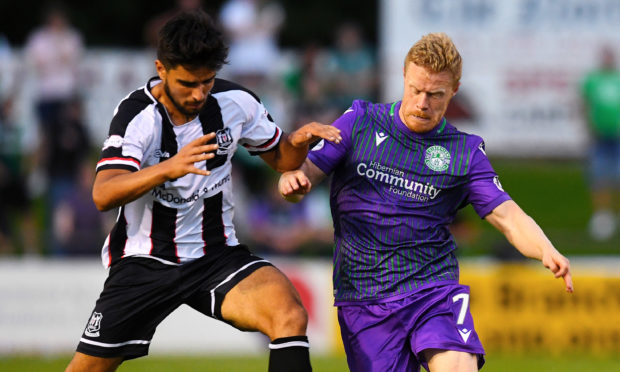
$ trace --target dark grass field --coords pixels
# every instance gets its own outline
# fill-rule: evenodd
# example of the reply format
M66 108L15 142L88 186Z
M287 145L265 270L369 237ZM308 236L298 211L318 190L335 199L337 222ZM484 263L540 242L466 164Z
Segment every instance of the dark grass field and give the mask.
M513 160L491 159L493 165L504 188L526 213L534 218L557 248L567 256L614 255L620 254L620 232L607 242L597 242L592 240L587 231L587 227L592 208L583 164L578 160L560 161L531 159L525 160ZM471 207L467 207L458 214L464 228L461 234L455 234L461 248L458 253L463 256L480 255L480 254L510 256L515 254L502 235L476 215Z
M576 355L552 357L548 356L508 355L489 355L485 366L481 371L492 372L589 372L593 371L602 372L615 372L620 371L620 356L608 357L580 356ZM124 363L118 370L128 372L162 372L166 371L183 372L228 372L239 371L250 372L267 371L267 358L238 355L200 357L166 356L152 356ZM70 357L28 357L21 357L0 357L0 371L5 372L42 372L63 371ZM318 357L312 357L314 372L331 372L348 371L344 356Z

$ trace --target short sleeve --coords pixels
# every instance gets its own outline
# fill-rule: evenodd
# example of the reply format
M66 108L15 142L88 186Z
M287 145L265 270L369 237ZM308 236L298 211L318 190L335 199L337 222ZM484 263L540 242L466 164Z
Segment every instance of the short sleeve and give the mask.
M345 111L332 125L341 130L342 141L338 144L328 141L322 140L308 153L308 159L326 174L330 174L343 160L351 149L352 143L352 132L353 126L358 116L358 105L354 102L353 106Z
M263 104L252 95L244 91L239 90L234 93L228 93L235 95L235 100L239 107L241 115L244 115L244 122L239 143L247 149L251 155L257 155L274 149L278 144L282 135L282 131L276 124Z
M471 162L471 166L467 176L468 178L467 186L468 201L473 207L477 214L482 218L486 217L490 213L498 206L504 202L511 199L509 195L504 191L497 175L491 165L484 148L484 143L480 140L478 147L473 153Z
M125 169L131 171L138 171L141 167L141 162L145 152L146 137L151 136L153 128L154 114L148 110L154 107L140 100L134 99L130 96L119 104L110 125L108 136L103 145L100 159L97 164L97 171L108 169Z

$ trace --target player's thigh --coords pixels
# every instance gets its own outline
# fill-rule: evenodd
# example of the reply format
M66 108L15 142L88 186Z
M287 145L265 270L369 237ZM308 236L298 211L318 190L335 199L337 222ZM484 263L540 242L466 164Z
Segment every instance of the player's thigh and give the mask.
M109 358L104 358L87 355L79 352L76 352L69 365L66 370L66 372L108 372L115 371L122 362L123 361L123 357Z
M458 284L441 285L424 291L419 296L419 302L426 304L425 311L422 316L418 319L415 331L412 336L411 341L412 348L416 353L423 365L430 364L429 355L436 356L435 367L437 371L451 370L458 371L469 371L470 358L473 362L473 370L478 370L484 363L484 350L474 326L473 318L469 308L469 287ZM458 367L463 365L467 367Z
M474 372L478 371L478 357L477 355L466 352L451 350L427 349L422 352L424 357L427 362L430 372Z
M409 372L420 371L420 364L410 347L408 341L410 330L402 319L408 317L407 310L403 305L408 301L408 298L385 303L375 304L338 306L338 321L350 371L359 372L390 371L395 372Z
M223 318L238 328L246 330L255 330L263 332L272 338L285 337L305 334L307 323L307 315L302 305L301 299L297 291L285 275L274 266L265 266L258 269L235 285L226 295L221 306L221 313Z

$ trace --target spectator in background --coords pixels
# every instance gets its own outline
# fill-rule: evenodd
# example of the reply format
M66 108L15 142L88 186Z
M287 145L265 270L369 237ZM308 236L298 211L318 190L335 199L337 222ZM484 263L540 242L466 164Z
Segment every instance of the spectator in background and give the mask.
M614 51L609 47L602 47L600 58L600 66L586 75L582 83L581 90L584 104L586 120L589 126L592 141L589 158L589 178L593 208L593 214L589 223L589 231L592 237L597 240L606 240L611 238L616 230L616 214L619 210L620 200L620 73L617 69Z
M17 67L12 50L8 40L4 35L0 34L0 253L16 254L25 253L31 253L36 246L34 228L26 179L29 155L25 150L25 134L23 128L18 126L14 118L14 102L19 90L18 82L16 76Z
M309 199L305 199L296 205L289 203L283 199L276 188L271 186L278 180L273 180L270 175L265 174L262 184L263 188L260 193L251 194L247 204L247 216L249 229L246 233L252 244L257 250L267 254L315 256L319 255L330 256L333 243L333 232L329 208L328 193L325 188L321 188L322 193L311 194Z
M285 11L277 0L227 0L222 6L219 15L219 19L229 43L229 63L223 67L221 76L237 82L251 90L261 97L262 102L272 115L279 118L279 123L285 131L294 130L290 118L289 98L284 93L283 85L279 76L282 56L278 43L278 35L285 19Z
M56 245L51 227L51 217L59 202L70 194L77 174L80 157L89 149L88 137L82 124L79 97L79 72L83 49L82 36L70 25L66 10L61 3L52 3L44 10L44 23L30 34L24 48L25 65L34 75L36 101L35 106L39 124L39 147L35 166L40 172L42 168L46 177L47 189L45 232L43 242L48 245L43 250L53 249Z
M230 65L223 71L237 81L251 89L256 89L267 79L272 78L280 59L280 51L277 39L278 33L285 19L285 13L279 3L273 1L255 0L227 0L220 11L220 21L229 39L230 50L229 55Z
M203 0L175 0L175 6L171 9L157 15L147 22L144 28L144 40L146 45L152 48L156 48L157 46L158 34L163 25L179 13L185 11L201 9L203 6Z
M71 226L65 226L71 230L86 232L101 229L101 221L91 218L92 212L97 212L90 196L90 185L85 186L83 178L87 177L82 169L84 161L88 160L91 147L88 133L82 120L83 114L80 100L76 100L66 104L61 115L61 120L54 126L56 132L54 141L49 143L48 151L47 174L50 182L49 197L49 205L51 217L49 227L53 233L49 248L51 254L58 255L66 255L74 253L76 241L71 241L62 229L57 229L59 222L56 217L67 215L61 211L67 211L67 206L71 207L71 211L78 213L79 218L65 219L64 222L72 222ZM93 246L82 239L82 245L89 248ZM98 249L84 249L94 254L98 254ZM96 237L100 235L94 234L89 242L97 241ZM85 191L89 195L84 195Z
M80 64L83 51L82 37L69 23L66 12L63 6L59 4L53 4L48 7L44 14L44 24L32 32L29 36L24 49L25 55L25 62L32 68L36 78L36 110L44 138L53 133L52 127L58 122L65 105L76 97L78 93L78 77Z
M104 227L104 215L97 210L92 200L92 189L95 173L90 161L82 160L79 166L79 173L77 181L72 193L66 198L60 201L53 212L53 226L56 245L55 250L56 254L76 256L85 256L100 255L101 241L105 238Z
M300 54L300 60L296 69L287 76L288 87L295 96L296 100L292 121L293 126L297 127L310 120L315 120L319 122L333 122L342 112L339 107L330 102L325 90L326 85L324 81L320 67L326 57L326 51L316 43L310 43L304 48Z
M9 105L5 102L0 102L0 253L16 253L21 250L22 243L18 226L23 212L27 210L29 203L26 184L22 164L22 155L20 147L20 130L8 118Z
M348 108L354 99L376 100L377 87L376 72L376 63L373 51L364 41L361 28L357 23L347 22L341 25L336 32L334 46L329 52L326 64L321 74L325 80L327 92L332 102L337 106L340 112Z

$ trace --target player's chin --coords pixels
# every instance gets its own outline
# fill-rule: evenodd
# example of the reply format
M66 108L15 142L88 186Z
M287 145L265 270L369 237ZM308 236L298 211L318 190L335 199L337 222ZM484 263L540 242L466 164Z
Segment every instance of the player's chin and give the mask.
M186 114L191 115L196 115L200 112L203 107L203 104L187 104L189 105L185 105L184 108L186 112Z

